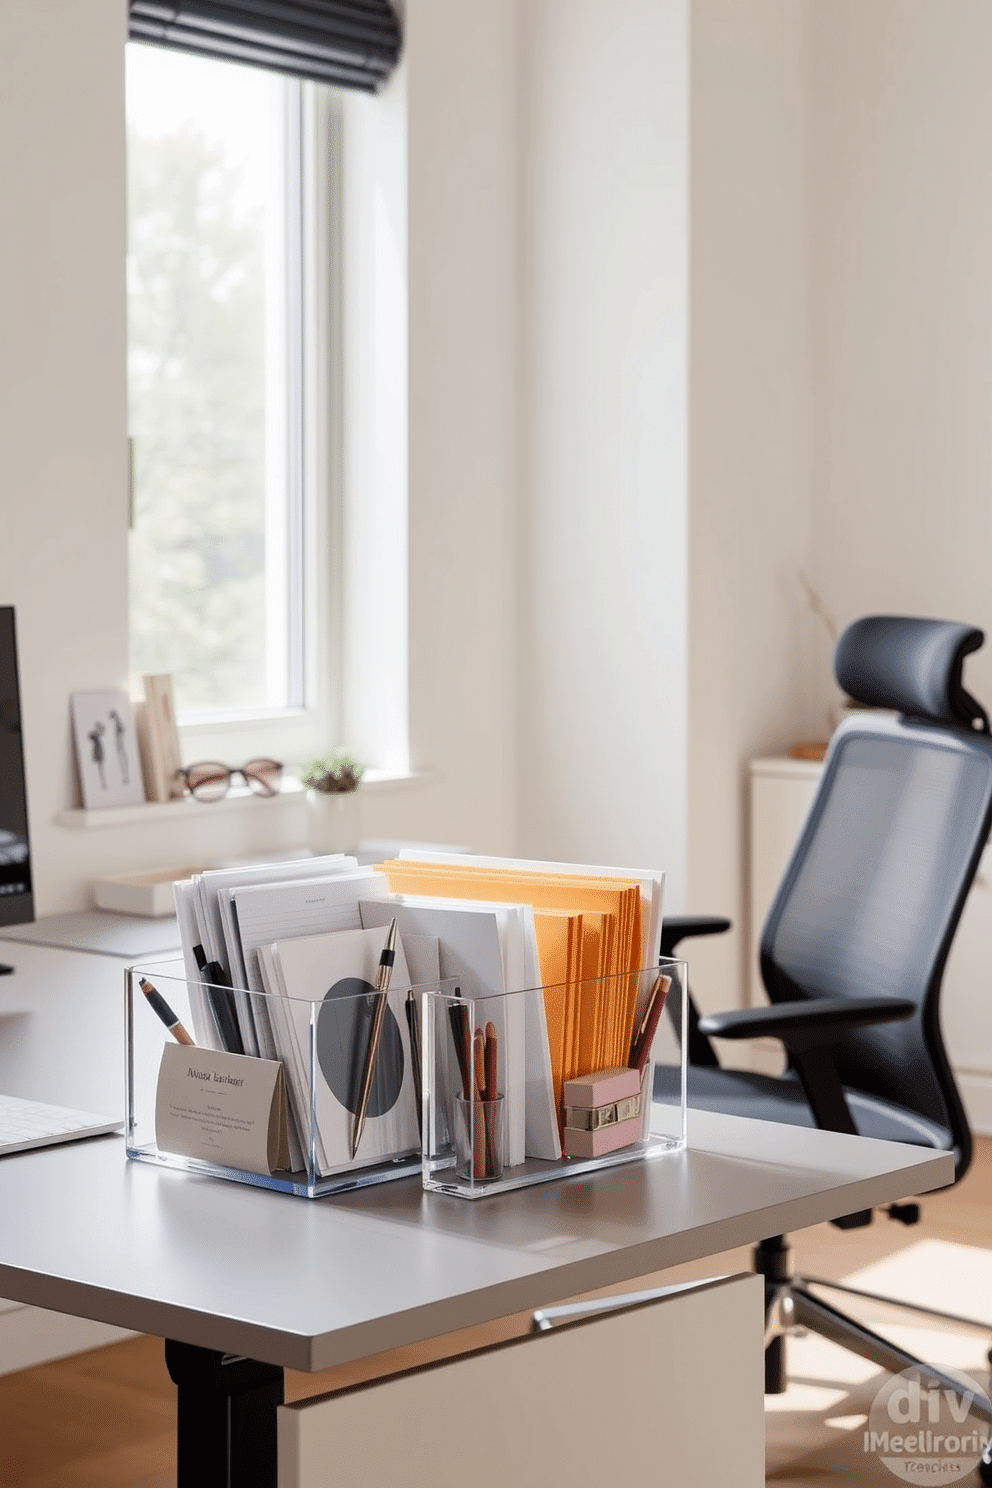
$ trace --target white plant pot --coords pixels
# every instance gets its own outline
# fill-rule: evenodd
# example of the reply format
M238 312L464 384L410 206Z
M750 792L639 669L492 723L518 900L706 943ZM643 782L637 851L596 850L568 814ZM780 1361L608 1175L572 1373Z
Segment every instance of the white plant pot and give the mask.
M317 855L354 851L360 839L360 809L357 789L356 791L327 793L308 790L306 801L308 847Z

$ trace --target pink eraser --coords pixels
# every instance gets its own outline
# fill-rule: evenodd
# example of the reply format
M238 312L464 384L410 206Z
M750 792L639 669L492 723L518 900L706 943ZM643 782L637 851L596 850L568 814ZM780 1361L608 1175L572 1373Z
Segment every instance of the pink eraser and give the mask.
M636 1068L614 1067L576 1078L564 1082L562 1102L565 1107L592 1108L607 1105L638 1094L641 1087L641 1074Z
M563 1149L567 1156L590 1158L608 1154L640 1140L642 1135L642 1120L639 1114L636 1118L591 1131L565 1127L563 1135Z

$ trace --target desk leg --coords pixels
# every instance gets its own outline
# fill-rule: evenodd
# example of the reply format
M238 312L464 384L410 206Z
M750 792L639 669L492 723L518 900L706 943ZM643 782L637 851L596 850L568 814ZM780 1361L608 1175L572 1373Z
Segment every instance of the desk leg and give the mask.
M178 1441L177 1488L201 1488L207 1484L235 1488L277 1488L277 1408L285 1398L283 1368L169 1340L165 1344L165 1362L178 1394Z

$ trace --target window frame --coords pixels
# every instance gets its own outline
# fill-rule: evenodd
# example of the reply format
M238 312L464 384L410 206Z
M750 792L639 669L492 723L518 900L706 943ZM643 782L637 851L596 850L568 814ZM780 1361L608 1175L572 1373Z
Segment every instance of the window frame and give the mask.
M214 759L236 766L249 758L267 756L293 765L327 750L337 736L343 707L342 524L342 258L341 177L343 110L340 94L326 85L299 81L300 183L287 183L287 200L298 188L302 239L299 284L300 387L289 398L296 439L290 454L301 489L299 502L291 502L288 525L289 585L301 589L301 604L287 606L291 636L289 653L290 691L302 699L299 705L184 712L177 717L183 762Z

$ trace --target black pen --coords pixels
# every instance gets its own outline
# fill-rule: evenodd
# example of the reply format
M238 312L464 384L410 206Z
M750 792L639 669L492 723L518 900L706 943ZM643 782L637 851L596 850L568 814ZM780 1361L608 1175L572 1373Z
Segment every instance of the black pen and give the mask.
M353 1160L356 1155L364 1128L387 1003L387 994L395 958L395 945L398 922L393 918L390 924L376 974L373 1020L354 1125L351 1155Z
M149 980L141 978L139 984L149 1004L179 1044L194 1046L194 1041L177 1016L163 997Z
M204 981L204 989L212 1010L223 1047L229 1052L243 1055L245 1050L236 1019L231 992L231 979L218 961L208 961L202 944L195 944L192 949L198 968Z
M408 991L406 1002L406 1015L409 1033L417 1115L418 1128L422 1133L422 1092L421 1069L421 1048L418 1011L416 997L411 986Z

